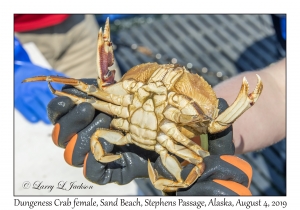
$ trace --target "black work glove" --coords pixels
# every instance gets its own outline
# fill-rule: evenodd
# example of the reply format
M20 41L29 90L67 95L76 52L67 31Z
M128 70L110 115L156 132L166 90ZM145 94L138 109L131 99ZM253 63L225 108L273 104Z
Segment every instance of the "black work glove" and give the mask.
M48 105L47 109L49 118L52 123L55 124L52 135L53 142L60 147L65 148L64 157L66 162L72 166L83 167L85 177L92 182L101 185L114 182L121 185L126 184L137 178L148 177L148 168L147 170L148 158L152 163L157 159L158 155L156 152L143 149L132 144L121 146L113 145L100 137L100 141L103 147L106 152L115 154L122 153L121 159L108 163L97 162L90 150L90 138L97 128L109 128L112 118L111 116L96 110L88 103L83 103L76 105L70 98L62 96L53 99ZM63 91L85 98L88 98L87 94L80 91L71 86L66 85L63 89ZM83 82L97 86L97 82L96 79L82 79Z
M229 127L229 128L222 132L215 134L208 134L209 145L208 149L211 155L204 158L205 168L204 172L193 185L188 188L182 188L174 193L164 193L167 195L190 196L207 195L213 196L224 195L252 195L249 189L252 177L252 169L250 164L236 156L234 156L235 148L232 139L233 139L232 126ZM159 157L154 166L158 173L166 178L175 180L175 178L163 167ZM195 165L190 164L183 168L181 175L184 180ZM220 114L229 106L225 100L220 98L219 101Z
M147 160L150 159L157 171L165 177L172 179L172 177L162 165L158 154L152 151L145 150L132 144L123 146L112 145L104 139L100 139L102 145L107 153L122 153L122 157L114 162L108 163L101 163L95 160L94 156L90 151L90 138L97 128L109 128L111 120L110 116L95 110L89 103L82 103L76 106L68 97L57 97L50 102L48 106L48 115L51 121L55 126L53 132L53 140L56 145L65 148L65 158L66 162L74 166L84 166L84 176L89 180L97 184L105 184L113 182L120 184L126 184L136 178L144 177L148 177ZM233 195L242 194L233 189L234 184L241 183L250 183L251 177L245 178L244 171L240 171L232 168L233 161L238 161L239 159L233 156L234 152L234 146L232 142L232 129L231 127L223 132L215 135L209 135L209 150L212 156L206 157L204 161L206 165L206 169L203 175L190 188L184 189L180 189L176 195ZM70 86L65 86L62 91L83 97L88 97L86 94ZM183 179L187 176L193 165L191 164L184 168L182 175ZM221 98L219 108L223 111L228 107L227 103ZM95 79L82 80L89 84L98 85ZM234 183L227 181L224 185L224 180L233 180ZM249 168L247 163L242 161L242 164ZM228 164L223 159L230 159ZM228 154L231 156L220 156L224 154ZM242 188L248 189L243 184ZM226 183L232 186L225 186ZM215 180L220 179L221 181Z

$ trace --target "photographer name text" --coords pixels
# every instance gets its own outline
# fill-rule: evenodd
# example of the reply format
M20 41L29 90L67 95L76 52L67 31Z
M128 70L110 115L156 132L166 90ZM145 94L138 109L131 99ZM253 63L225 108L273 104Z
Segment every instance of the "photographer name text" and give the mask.
M41 190L45 190L51 193L54 188L61 190L67 191L74 190L88 190L93 189L93 187L92 185L88 185L83 183L79 183L75 181L67 182L69 181L61 181L56 184L57 185L47 184L43 183L43 181L36 181L32 182L26 181L22 184L23 189L30 189Z

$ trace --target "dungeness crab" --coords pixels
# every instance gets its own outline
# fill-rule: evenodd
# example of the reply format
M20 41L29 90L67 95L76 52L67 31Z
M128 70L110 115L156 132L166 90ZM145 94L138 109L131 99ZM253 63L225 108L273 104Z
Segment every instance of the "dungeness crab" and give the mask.
M248 95L248 82L244 77L241 89L234 103L219 115L218 111L218 100L211 86L199 75L190 73L185 67L173 64L167 64L147 63L135 66L126 73L119 82L115 83L114 78L115 71L107 68L114 63L112 43L110 39L110 30L109 21L107 19L103 34L101 27L98 36L98 49L97 62L99 70L98 87L86 84L76 79L51 76L40 76L27 79L23 82L42 81L48 81L51 91L58 96L68 96L77 104L84 102L89 102L97 109L115 117L110 124L113 129L98 129L93 135L90 142L91 150L98 162L111 162L121 157L121 155L106 154L98 140L100 136L115 145L135 144L144 149L156 151L160 156L163 164L178 181L173 181L159 176L157 172L148 161L148 168L150 180L156 188L166 192L176 191L180 188L185 188L194 183L203 172L205 167L202 159L210 154L190 138L209 132L210 134L221 132L227 128L242 114L254 104L260 95L263 88L261 78L257 75L258 80L257 85L253 92ZM92 99L85 99L53 89L49 82L56 82L71 85L93 97ZM180 176L182 167L175 155L195 165L195 166L184 181Z

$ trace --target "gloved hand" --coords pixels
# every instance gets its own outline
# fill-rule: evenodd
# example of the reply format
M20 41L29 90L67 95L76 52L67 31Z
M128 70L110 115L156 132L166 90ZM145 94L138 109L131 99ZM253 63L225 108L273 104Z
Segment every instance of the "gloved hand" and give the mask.
M66 162L72 166L83 167L85 177L90 181L101 185L114 182L122 185L131 182L134 178L148 177L148 173L147 164L148 158L153 162L157 159L158 155L156 152L142 149L132 144L122 146L112 145L104 139L100 139L102 145L107 153L122 153L122 157L114 162L108 163L101 163L95 160L94 156L90 151L90 138L97 128L109 128L112 119L110 116L96 110L88 103L83 103L76 105L67 97L56 97L48 104L48 117L55 126L53 132L52 138L55 144L60 147L65 148L64 157ZM65 86L62 91L83 97L88 97L87 95L76 89L70 86ZM82 79L85 83L97 85L96 79Z
M90 151L90 137L98 127L108 128L112 117L94 110L90 104L85 103L75 106L73 102L67 97L57 97L50 102L48 106L48 114L51 121L55 126L53 133L53 140L55 144L61 147L66 147L64 156L67 163L74 166L84 166L84 176L89 180L97 184L105 184L113 182L120 184L127 184L135 178L142 177L148 177L147 160L149 158L158 172L165 177L171 179L172 177L162 165L158 154L152 151L148 151L131 144L123 146L112 145L104 139L100 139L102 145L107 153L123 153L122 158L108 164L97 162ZM194 185L187 189L182 189L177 192L177 195L235 195L245 193L237 190L241 188L249 193L248 187L242 186L238 183L246 184L250 183L251 178L251 174L245 174L233 165L233 164L245 171L246 168L251 171L249 164L233 156L234 152L234 146L232 142L232 126L223 132L215 135L209 135L209 150L212 155L204 159L206 165L206 169L203 175L198 179ZM74 88L66 86L63 91L83 97L87 95ZM182 177L185 178L194 165L190 164L182 171ZM224 100L220 99L220 103L219 107L223 112L228 106ZM89 84L97 85L96 80L82 80ZM225 154L229 154L229 156L220 156ZM225 181L229 179L234 182ZM225 162L229 159L229 163ZM241 164L237 166L235 163ZM214 179L221 179L219 181Z
M205 168L204 172L193 185L188 188L180 189L175 193L166 193L170 195L187 196L212 195L210 196L237 195L252 195L249 189L252 177L252 169L250 164L236 156L234 156L235 150L233 142L232 125L229 128L222 132L213 135L208 133L210 156L204 157ZM181 174L182 178L185 179L194 166L193 164L188 164L183 170ZM223 99L219 99L219 105L220 113L224 111L228 106L227 102ZM165 170L158 170L160 174L166 177L173 178L169 172ZM161 168L160 164L157 168Z
M14 62L14 91L15 89L14 98L14 104L16 109L28 120L33 123L37 122L41 120L46 123L51 124L47 116L46 108L50 100L54 98L47 85L48 84L44 82L28 83L22 83L23 80L30 77L44 75L55 75L64 76L64 75L53 70L49 70L32 64L27 53L26 52L19 41L15 37L14 43L15 47ZM62 88L62 84L54 84L54 88L58 89Z

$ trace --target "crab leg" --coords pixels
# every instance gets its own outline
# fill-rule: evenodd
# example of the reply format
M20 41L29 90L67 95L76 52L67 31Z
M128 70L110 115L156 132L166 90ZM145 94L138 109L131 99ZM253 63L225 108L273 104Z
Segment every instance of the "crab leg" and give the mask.
M233 104L229 107L221 114L209 125L208 130L211 134L215 133L220 132L224 130L230 126L238 117L255 104L261 93L263 88L263 85L261 79L259 75L256 75L258 81L256 86L253 92L249 94L248 93L249 86L247 81L245 77L243 78L243 82L239 93L236 99Z
M119 130L122 130L128 132L129 130L129 122L127 120L120 118L114 118L111 122L110 126L111 125L114 129L115 128Z
M198 155L194 152L187 148L181 145L175 144L173 140L168 136L161 132L161 133L158 135L157 140L160 144L161 145L169 151L179 157L185 160L188 160L190 164L191 163L195 164L195 165L202 162L203 158Z
M200 164L196 166L192 169L190 173L184 182L174 181L164 178L159 177L158 173L157 172L152 166L150 161L148 159L148 169L149 177L152 183L155 187L156 188L163 191L164 192L172 192L176 191L180 188L186 188L190 186L200 177L204 170L204 164Z
M177 123L186 124L184 125L191 124L197 122L202 122L210 120L210 118L204 114L204 113L201 108L197 105L197 103L190 98L184 95L178 94L174 92L169 92L168 95L168 103L174 107L170 107L165 111L164 112L164 116L172 121L176 122Z
M102 162L111 162L121 157L121 155L106 154L101 144L98 140L98 138L104 138L104 139L112 144L117 145L134 144L147 150L154 150L154 146L141 143L139 138L137 139L132 138L131 134L128 133L124 136L121 132L114 130L103 129L99 129L92 135L90 144L91 146L91 150L94 155L96 160Z
M162 133L160 133L157 138L159 144L155 145L155 151L160 154L162 163L172 175L174 175L177 181L170 180L165 178L159 178L157 172L153 169L152 165L148 163L149 176L152 183L156 188L166 192L176 191L179 188L187 187L194 183L201 175L203 173L204 169L203 159L195 153L187 148L181 145L174 144L173 140L168 136ZM181 175L181 169L182 171L181 165L178 161L177 158L168 154L168 151L182 158L187 161L196 165L191 171L185 181L182 180Z
M200 115L190 115L181 113L181 111L174 107L169 107L164 111L163 115L168 119L178 124L187 125L194 122L199 121L200 121L201 117Z
M89 85L79 80L71 78L60 77L56 76L36 76L38 77L34 77L26 79L22 82L29 82L42 81L55 82L74 86L75 88L84 92L88 94L96 97L103 100L114 104L123 106L127 106L132 103L133 96L129 95L126 90L122 87L122 83L118 83L110 86L111 89L115 89L119 93L121 93L121 95L117 95L110 93L109 93L105 90L106 91L101 90L95 86L93 85Z
M209 152L206 151L200 146L191 140L189 139L181 133L173 122L166 120L165 120L161 123L160 128L166 135L167 135L171 137L176 141L180 143L188 148L194 152L202 157L205 157L209 155Z
M96 160L101 162L106 163L114 161L122 157L120 156L122 155L115 155L108 153L105 152L101 144L98 140L98 138L103 138L113 144L119 145L123 145L131 142L130 139L130 133L125 136L123 136L120 132L103 129L98 129L92 136L90 142L91 150Z
M172 175L174 175L178 182L183 182L182 177L181 179L181 174L180 174L182 169L180 164L176 157L172 156L168 154L168 150L161 145L162 144L157 143L154 148L157 153L160 154L161 159L162 163L168 170Z
M178 161L174 156L170 156L167 152L161 152L160 154L163 162L165 161L164 166L176 177L177 181L175 181L164 178L159 177L158 173L157 172L152 166L150 161L148 159L148 169L149 177L152 183L155 187L156 188L163 191L164 192L172 192L176 191L180 188L185 188L191 186L201 175L204 171L205 167L203 163L198 163L191 171L185 181L182 180L180 175L181 171L181 169L180 165Z
M66 96L70 98L74 103L79 104L83 102L87 102L91 104L94 108L98 110L106 113L110 115L113 115L124 118L128 118L129 116L129 112L127 107L119 106L109 103L102 101L94 99L96 98L87 99L76 96L71 94L56 90L52 87L50 83L48 83L48 85L52 93L59 96Z

